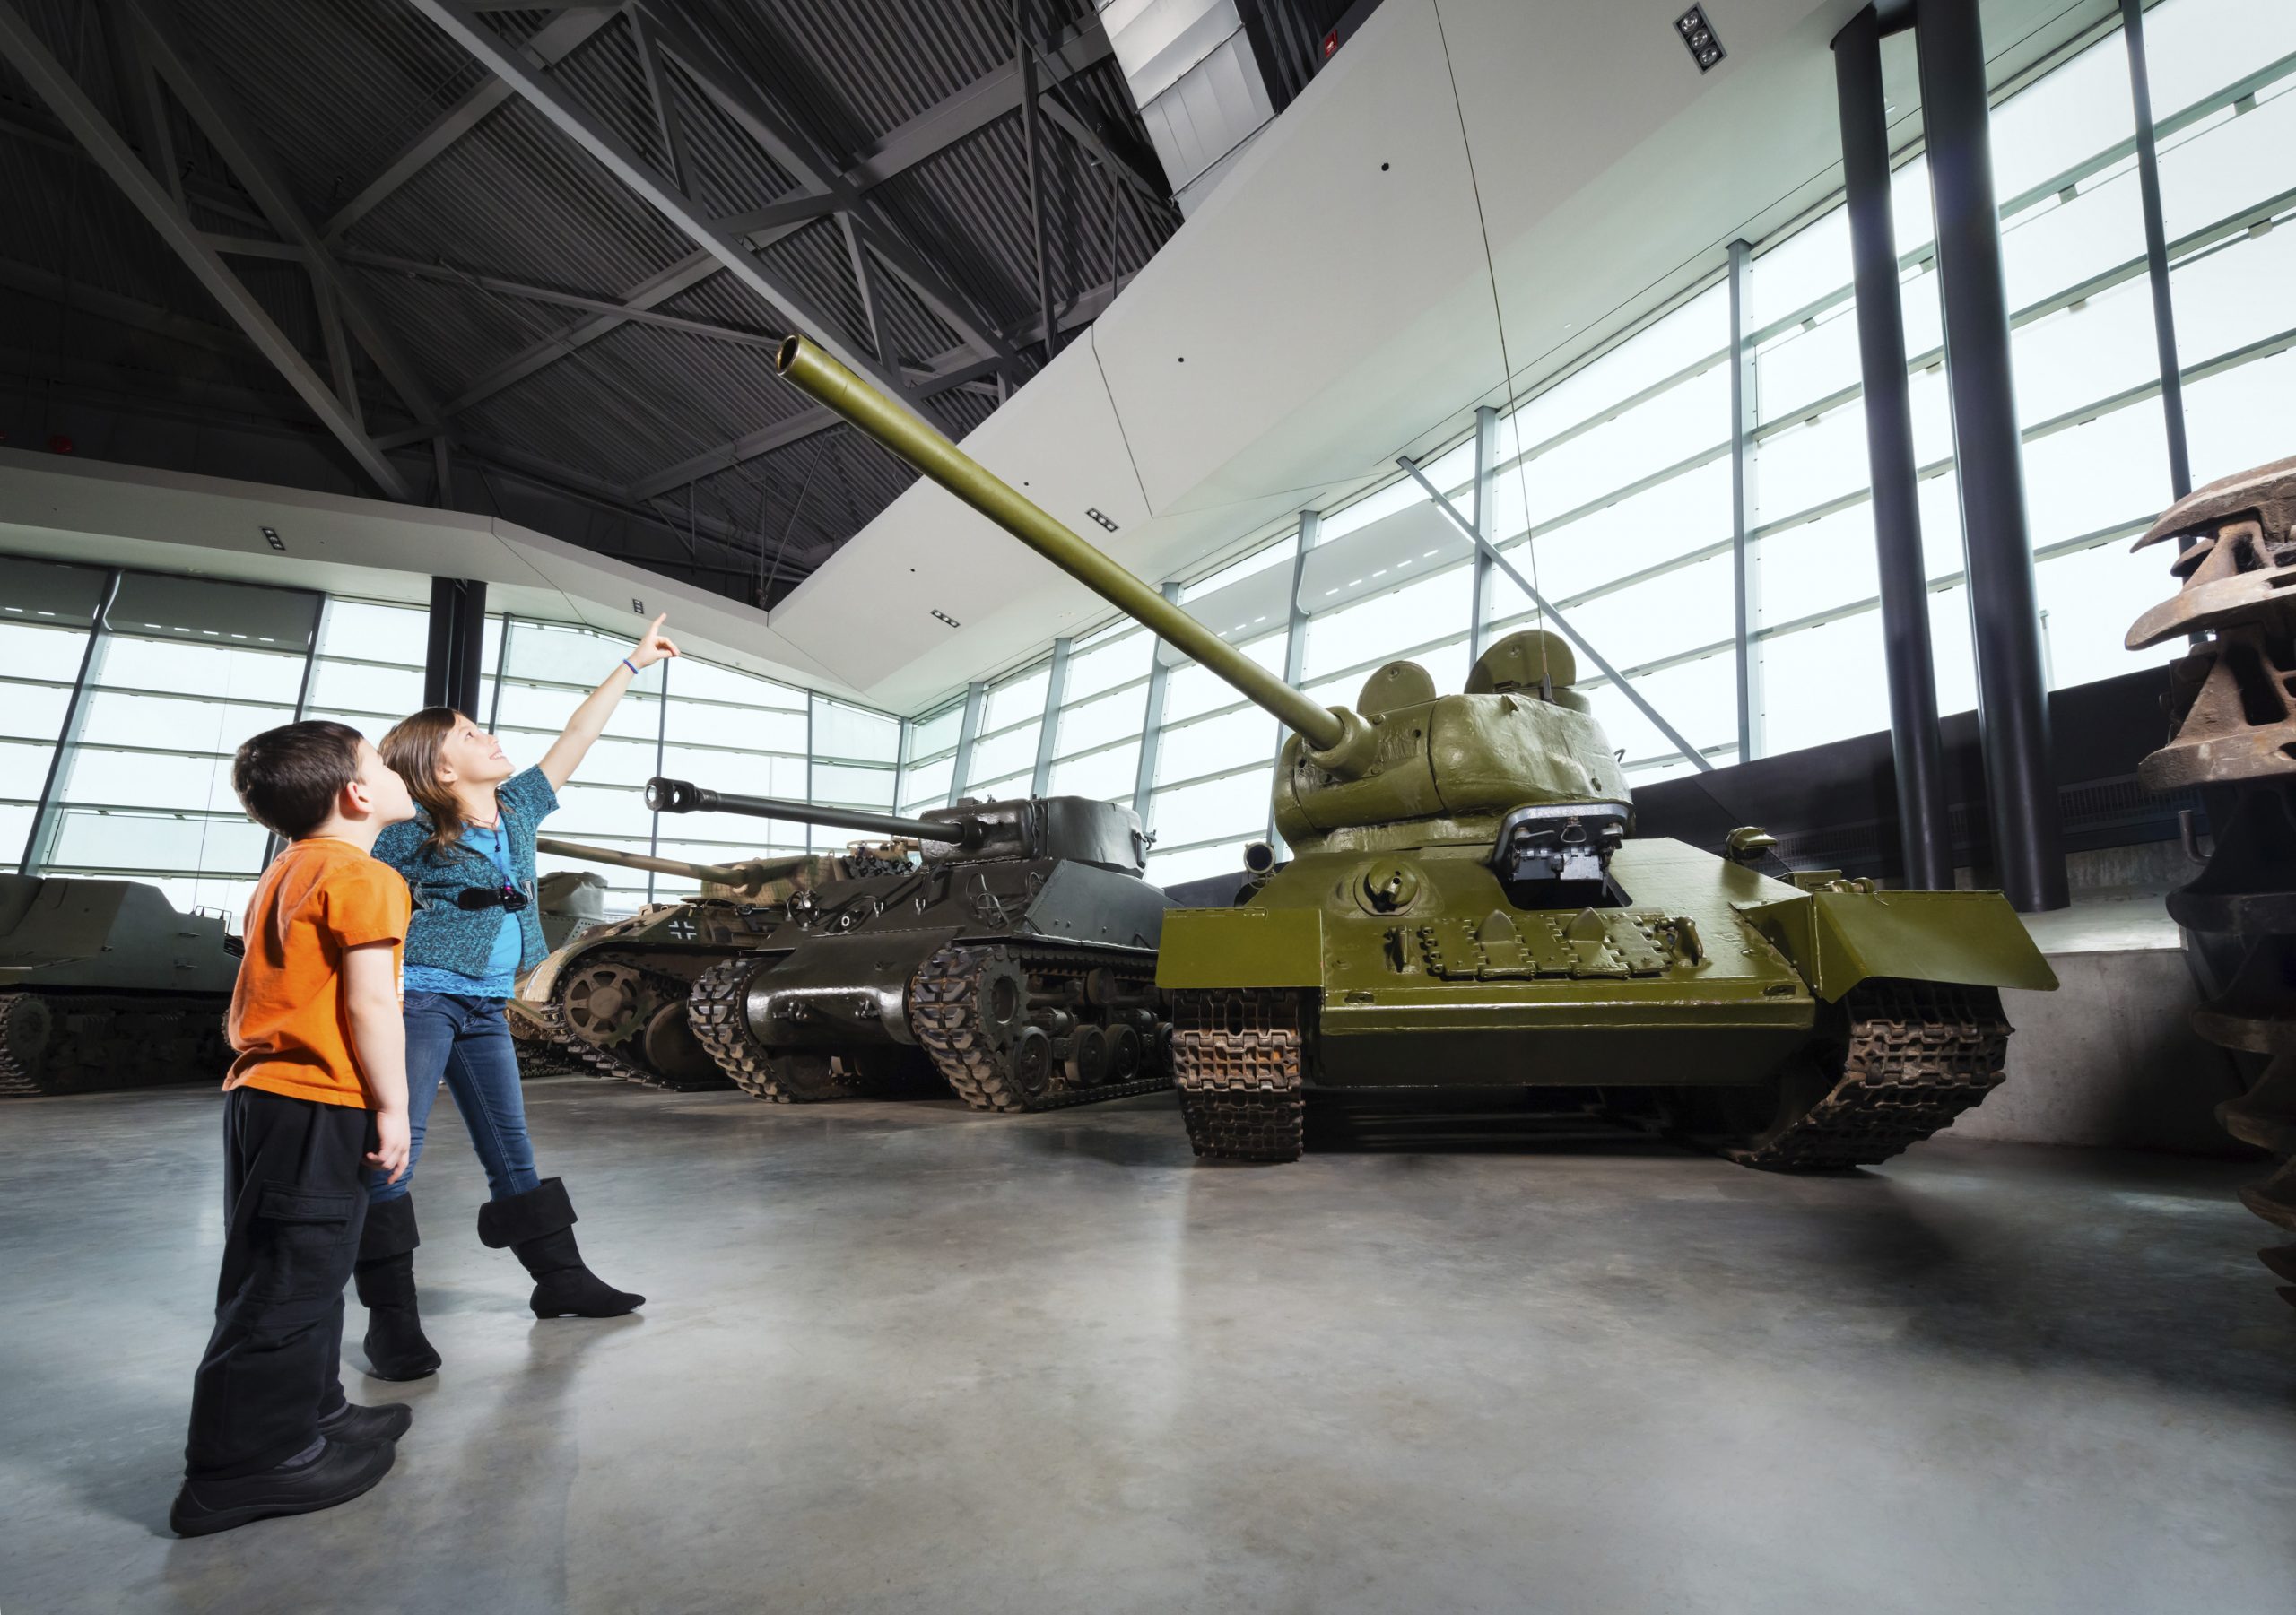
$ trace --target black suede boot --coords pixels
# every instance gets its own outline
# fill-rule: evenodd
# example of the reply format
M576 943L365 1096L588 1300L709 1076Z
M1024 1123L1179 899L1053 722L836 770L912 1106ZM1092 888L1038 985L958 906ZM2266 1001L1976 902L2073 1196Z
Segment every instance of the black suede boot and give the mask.
M437 1371L441 1360L423 1333L419 1318L412 1255L419 1242L411 1195L370 1203L353 1272L357 1295L370 1313L364 1345L372 1377L388 1381L405 1381L427 1376Z
M583 1262L570 1227L577 1219L561 1178L552 1177L521 1194L490 1202L479 1210L478 1230L481 1241L491 1248L510 1247L536 1282L529 1304L537 1318L568 1315L610 1317L627 1314L643 1304L643 1296L614 1289L588 1271Z

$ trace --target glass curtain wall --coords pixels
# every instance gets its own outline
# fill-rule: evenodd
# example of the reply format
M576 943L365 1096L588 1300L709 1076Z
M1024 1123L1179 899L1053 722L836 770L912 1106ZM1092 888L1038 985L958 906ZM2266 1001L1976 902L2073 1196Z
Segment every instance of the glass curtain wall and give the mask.
M18 865L47 875L122 875L158 885L179 908L239 909L267 857L268 835L241 813L229 779L231 755L248 734L294 719L307 697L306 675L323 600L316 593L10 560L7 608L0 621L24 660L11 658L12 735L38 728L45 743L11 743L7 822L22 827Z
M422 701L429 613L421 607L0 557L0 837L40 873L128 876L160 885L178 906L241 910L269 852L265 832L246 821L229 785L230 757L247 735L302 716L344 721L375 741ZM690 656L648 668L621 704L545 829L552 837L709 864L842 847L851 836L835 829L718 817L659 819L644 806L644 783L662 772L726 791L885 809L892 805L901 726L898 718ZM630 636L497 614L487 619L478 714L520 767L535 763L579 702L628 647ZM607 878L610 912L692 892L695 881L544 856L539 867L593 870Z
M1752 752L1769 756L1888 725L1846 219L1838 207L1752 249L1737 336L1751 356L1748 534L1750 644L1735 640L1729 270L1497 421L1486 529L1507 557L1711 763L1737 761L1736 658L1748 657ZM2137 184L2126 47L2115 27L1996 103L1993 135L2032 535L2051 687L2117 675L2179 654L2173 644L2136 657L2120 648L2128 622L2170 590L2164 564L2126 545L2172 499ZM2275 228L2296 215L2296 10L2276 0L2161 0L2145 22L2194 484L2286 455L2296 423L2296 232ZM1271 670L1292 667L1326 701L1351 700L1369 671L1398 656L1422 662L1444 690L1464 682L1476 604L1473 554L1407 478L1323 516L1307 557L1295 532L1183 591L1182 599ZM1277 725L1185 663L1165 669L1150 810L1152 877L1166 884L1238 868L1243 844L1265 835ZM1916 154L1894 180L1941 710L1975 704L1926 161ZM1136 760L1153 666L1148 635L1117 624L1089 645L1135 645L1119 682L1093 689L1072 673L1061 713L1056 786L1128 801L1121 759ZM1591 677L1580 682L1638 784L1691 768L1618 690ZM1497 575L1485 586L1482 643L1536 621L1526 597ZM1469 439L1423 467L1455 506L1472 513L1476 454ZM1295 559L1304 633L1283 621ZM944 758L955 751L954 708L934 718Z

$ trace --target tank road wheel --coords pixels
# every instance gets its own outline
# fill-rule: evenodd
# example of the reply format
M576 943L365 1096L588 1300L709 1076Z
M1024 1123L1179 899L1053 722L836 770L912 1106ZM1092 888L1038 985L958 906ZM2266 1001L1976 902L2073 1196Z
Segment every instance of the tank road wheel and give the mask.
M1107 951L1039 942L944 948L921 964L909 985L909 1019L918 1041L958 1097L974 1108L1004 1112L1034 1111L1143 1093L1170 1085L1163 1075L1143 1071L1139 1058L1120 1076L1113 1055L1120 1031L1130 1031L1136 1049L1139 1036L1130 1019L1152 1019L1152 1012L1126 1002L1152 996L1153 958L1144 955L1111 963ZM1067 1042L1065 1055L1044 1020L1057 1018Z
M1108 1069L1109 1039L1105 1029L1091 1024L1077 1027L1070 1038L1071 1055L1065 1064L1069 1081L1079 1088L1094 1086L1105 1080Z
M684 1003L673 1001L662 1003L647 1023L642 1042L643 1055L662 1085L680 1090L721 1088L726 1081L714 1060L691 1029Z
M1055 1062L1050 1037L1039 1027L1031 1026L1022 1029L1012 1055L1013 1084L1030 1108L1048 1100L1054 1086Z
M1870 980L1844 996L1836 1034L1761 1089L1680 1090L1671 1104L1673 1132L1743 1165L1768 1170L1808 1171L1876 1164L1927 1138L1978 1103L2004 1079L2008 1026L1996 989L1892 980Z
M1274 1162L1298 1159L1303 1148L1304 1074L1301 994L1290 989L1178 992L1172 994L1171 1064L1192 1145L1197 1155L1215 1159Z
M809 1050L767 1050L760 1047L758 1064L761 1071L761 1086L751 1091L774 1103L812 1103L845 1097L850 1090L832 1055Z
M1009 947L992 947L941 949L921 964L909 986L909 1017L913 1031L959 1098L977 1110L1017 1111L1041 1108L1051 1099L1055 1081L1049 1043L1040 1029L1029 1025L1028 975Z
M48 1005L34 994L0 994L0 1095L15 1096L39 1094L54 1028L54 1018Z
M1142 1040L1136 1029L1128 1024L1120 1024L1109 1032L1105 1080L1112 1083L1126 1083L1136 1080L1140 1075L1143 1055Z
M568 1029L581 1041L599 1049L610 1049L637 1035L648 1020L645 986L638 972L628 966L609 963L592 966L571 974L561 990Z

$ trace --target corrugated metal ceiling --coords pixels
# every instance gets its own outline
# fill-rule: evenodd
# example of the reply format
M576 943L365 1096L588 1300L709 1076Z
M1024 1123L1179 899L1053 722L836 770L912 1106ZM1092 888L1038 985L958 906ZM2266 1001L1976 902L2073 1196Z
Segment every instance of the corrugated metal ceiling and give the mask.
M907 470L841 427L810 434L741 465L709 456L811 407L773 376L764 348L626 322L566 307L353 259L344 271L434 401L471 400L441 424L450 441L558 465L587 491L644 489L690 460L705 474L658 495L656 508L724 525L710 560L722 565L761 541L800 567L815 564L907 486ZM324 227L447 111L496 88L483 67L407 0L10 0L131 143L138 135L117 92L110 20L148 6L234 102L306 218ZM618 304L696 256L696 246L519 95L509 95L347 228L339 244L361 254L439 265ZM732 73L741 90L848 169L1014 60L1010 0L696 0L665 13ZM865 190L870 222L938 276L959 304L1022 352L1005 385L1022 384L1039 363L1035 251L1020 119L1011 109ZM0 256L57 281L220 326L220 311L20 78L0 67L0 212L17 222ZM1178 223L1159 195L1131 191L1090 143L1041 120L1049 278L1057 309L1136 272ZM484 23L514 43L587 29L588 37L545 70L551 86L659 169L669 167L629 9L485 11ZM674 62L663 74L683 143L689 193L709 217L751 213L809 189ZM845 230L834 215L795 228L755 254L768 274L865 348L867 324ZM276 241L241 182L172 97L161 99L194 220L220 235ZM964 334L879 264L872 285L892 353L913 373L978 357ZM1161 186L1120 74L1101 48L1064 85L1061 109ZM327 373L322 319L303 269L277 256L229 259L313 368ZM704 265L658 311L774 334L789 318L722 269ZM362 356L356 364L369 430L400 432L407 456L427 454L416 412ZM920 406L952 433L970 430L996 406L994 378L941 393ZM1031 23L1041 49L1098 30L1089 0L1038 0Z

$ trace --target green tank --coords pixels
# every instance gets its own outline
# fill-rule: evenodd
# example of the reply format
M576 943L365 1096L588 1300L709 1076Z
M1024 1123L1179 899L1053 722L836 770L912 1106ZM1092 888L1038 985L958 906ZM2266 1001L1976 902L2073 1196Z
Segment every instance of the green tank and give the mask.
M2002 1080L2008 1034L1999 989L2055 987L2055 977L2003 896L1992 891L1890 891L1824 872L1774 880L1754 868L1774 843L1752 826L1734 832L1720 856L1672 839L1634 838L1631 794L1613 751L1579 692L1569 645L1543 630L1508 636L1478 658L1461 693L1439 694L1422 668L1396 662L1374 673L1354 708L1324 708L1253 662L803 338L790 337L776 353L783 376L1280 719L1292 732L1275 771L1274 823L1295 855L1279 865L1265 850L1234 907L1174 910L1165 917L1157 980L1170 999L1175 1078L1194 1149L1206 1157L1288 1161L1301 1153L1307 1090L1579 1090L1601 1108L1762 1168L1816 1169L1878 1162L1944 1126Z
M0 1098L74 1093L190 1081L222 1082L233 1057L223 1031L241 948L219 913L177 911L156 887L126 880L0 875Z
M537 850L561 856L673 875L701 883L703 894L694 899L649 905L617 922L596 921L577 931L523 977L506 1012L516 1033L522 1023L536 1030L580 1069L680 1092L734 1085L690 1030L685 1006L696 978L711 967L764 944L765 916L793 898L839 881L907 867L908 853L898 847L856 846L841 855L811 854L711 865L545 838L537 839Z

